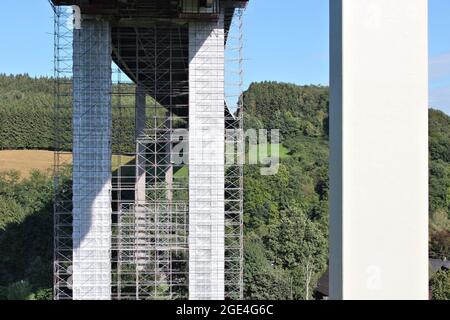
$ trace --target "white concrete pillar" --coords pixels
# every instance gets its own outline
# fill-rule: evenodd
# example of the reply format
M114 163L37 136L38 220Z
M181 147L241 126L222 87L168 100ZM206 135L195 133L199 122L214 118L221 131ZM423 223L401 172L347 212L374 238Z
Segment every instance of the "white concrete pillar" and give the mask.
M94 17L84 16L81 30L74 30L73 57L73 300L106 300L111 298L111 211L111 129L112 125L111 100L111 33L109 21L98 20Z
M145 133L146 123L146 95L145 90L140 84L136 84L135 101L135 107L136 145L136 171L135 194L135 200L137 204L142 205L146 204L146 165L147 161L146 156Z
M224 258L225 254L224 243L224 134L225 130L224 107L224 28L223 13L217 21L205 21L191 22L189 28L189 182L189 296L191 300L224 300Z
M165 119L167 128L170 128L169 137L168 141L165 147L164 156L164 162L166 166L165 177L167 192L167 200L170 204L173 200L173 186L174 172L172 154L173 143L172 142L173 121L171 112L167 111L165 115L166 117Z
M141 273L144 271L149 262L148 249L149 245L148 240L148 225L146 221L146 217L148 209L146 205L146 184L147 148L148 140L145 135L146 123L146 95L145 88L138 82L135 89L135 126L136 148L136 169L135 192L135 208L134 212L135 216L134 226L135 232L134 246L136 263L135 276L136 285L135 292L135 299L140 300L141 285L140 280Z
M331 18L331 104L330 109L331 165L330 279L331 299L428 299L428 153L427 0L330 0Z

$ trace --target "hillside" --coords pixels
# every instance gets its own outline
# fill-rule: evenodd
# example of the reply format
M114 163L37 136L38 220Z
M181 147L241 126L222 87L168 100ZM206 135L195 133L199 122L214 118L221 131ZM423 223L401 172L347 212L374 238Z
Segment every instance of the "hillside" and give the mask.
M282 142L290 151L290 156L281 160L281 167L278 175L271 177L261 177L257 168L247 167L245 179L245 227L246 261L245 275L246 279L245 294L251 298L307 298L307 285L312 285L326 267L327 255L328 195L328 88L312 86L301 87L290 84L267 82L252 84L245 94L246 118L246 128L280 128L282 135ZM430 258L450 258L450 117L437 110L430 110ZM436 297L450 297L450 276L438 274L432 276L432 287L448 288L435 293Z
M319 86L298 86L291 84L265 82L252 84L244 95L246 108L245 121L246 128L280 129L283 146L279 174L272 176L261 176L258 165L245 166L245 297L255 299L301 299L310 298L316 282L327 266L328 186L328 88ZM32 172L22 173L0 173L0 298L48 298L51 285L52 233L52 181L48 175ZM32 79L26 76L11 76L0 75L0 150L19 149L48 150L52 148L53 118L51 78ZM430 110L430 256L438 258L450 258L450 117L436 110ZM431 280L438 297L450 297L450 276L440 274ZM27 170L39 166L27 161ZM9 158L8 168L15 167L11 162L21 160ZM4 151L11 155L14 151Z
M245 129L280 129L282 143L289 149L288 157L282 157L278 175L261 177L258 166L247 166L245 172L244 212L245 216L245 296L254 299L308 299L317 280L326 268L327 258L328 188L327 165L328 158L327 125L328 104L327 87L299 87L294 85L265 82L252 84L245 94Z

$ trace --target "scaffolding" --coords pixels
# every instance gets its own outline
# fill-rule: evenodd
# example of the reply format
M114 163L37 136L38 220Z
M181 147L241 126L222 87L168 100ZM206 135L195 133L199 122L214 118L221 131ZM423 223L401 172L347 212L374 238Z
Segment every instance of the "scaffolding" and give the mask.
M226 40L225 53L225 166L225 294L227 299L238 300L243 300L243 269L244 265L243 248L243 201L244 183L243 179L244 173L244 142L244 112L243 89L244 78L243 67L244 60L243 55L243 30L244 8L237 8L229 21L225 21L228 31L225 35Z
M80 223L74 209L74 181L78 180L88 182L93 173L75 168L76 156L72 162L72 151L83 152L92 147L88 145L77 151L76 118L88 129L95 129L89 116L98 116L97 105L77 116L74 112L78 97L74 93L77 83L73 71L78 67L74 57L74 35L72 9L66 6L54 6L55 44L54 72L55 82L55 141L54 174L55 195L54 204L54 298L58 300L81 298L74 291L74 269L85 263L93 263L96 250L104 252L102 245L109 245L110 265L101 270L109 273L110 298L118 300L189 299L190 232L189 227L190 174L189 155L189 98L190 94L189 71L189 19L182 19L174 23L160 18L166 15L170 8L158 7L159 1L135 1L121 5L120 14L130 19L110 20L111 62L111 135L110 148L111 158L104 162L92 155L94 166L103 163L111 167L110 180L104 183L110 189L109 235L110 241L92 244L93 252L79 254L75 248L74 235ZM225 77L224 126L225 156L224 178L224 287L226 299L243 299L243 161L242 36L244 8L226 8L225 21ZM95 60L96 50L90 50L98 39L90 37L84 40L84 54ZM95 281L104 281L107 276L101 273ZM89 80L94 84L99 78L94 73ZM91 279L80 279L87 282Z
M54 255L53 263L54 277L54 300L65 300L72 299L73 249L72 233L73 229L72 202L72 163L71 159L72 141L72 83L73 63L72 57L73 31L71 23L73 13L68 8L60 7L54 7L54 79L54 110L55 115L54 126L55 130L54 172Z

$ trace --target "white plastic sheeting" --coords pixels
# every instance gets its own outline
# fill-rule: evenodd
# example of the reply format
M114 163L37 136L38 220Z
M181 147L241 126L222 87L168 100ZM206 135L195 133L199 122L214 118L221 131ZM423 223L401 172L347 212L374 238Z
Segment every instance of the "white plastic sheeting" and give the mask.
M225 264L224 231L224 137L225 127L224 106L224 21L222 13L218 21L204 22L191 22L189 28L189 179L189 296L191 300L223 300L225 288L224 281Z
M73 215L73 300L106 300L111 298L111 263L110 259L111 241L111 121L111 32L109 22L84 16L81 30L74 30L73 59Z

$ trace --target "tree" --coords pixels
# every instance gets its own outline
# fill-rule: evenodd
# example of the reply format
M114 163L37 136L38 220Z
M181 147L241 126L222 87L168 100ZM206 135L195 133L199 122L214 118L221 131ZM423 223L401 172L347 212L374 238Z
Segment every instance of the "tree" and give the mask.
M327 257L328 252L326 239L317 224L309 219L302 211L297 208L292 209L281 212L281 219L279 223L271 227L267 239L268 247L270 251L270 258L273 262L275 266L281 267L285 270L292 270L292 275L294 279L294 298L308 300L312 295L312 291L318 279L326 267Z
M328 111L329 105L328 88L320 86L298 86L286 83L263 82L251 84L243 96L245 103L245 129L280 129L283 147L289 150L288 156L281 159L280 170L276 176L260 176L260 166L246 166L244 180L245 263L244 267L245 297L253 299L308 299L318 277L325 268L327 258L328 200L329 187L328 174ZM28 283L36 299L51 298L52 268L52 180L44 174L35 173L30 179L21 180L19 173L0 173L0 299L6 299L9 286L26 289ZM9 76L0 74L0 149L53 149L54 121L57 115L62 135L63 149L71 151L71 109L69 104L56 115L53 106L53 78L32 78L27 75ZM450 206L450 117L440 111L430 110L430 253L433 258L449 258ZM113 127L121 126L122 130L114 130L112 140L114 153L121 153L134 148L134 98L130 97L113 98L113 105L121 104L120 113L113 109ZM431 284L438 297L444 297L449 275L439 274L433 276ZM71 198L71 182L69 178L64 181L64 198ZM186 126L185 122L177 119L178 126ZM68 169L67 176L72 176Z
M432 293L432 299L435 300L450 300L450 275L448 271L444 271L440 270L432 275L430 282L430 286Z
M244 285L244 294L246 299L257 300L283 300L292 299L292 283L289 272L273 265L267 260L266 251L262 243L259 239L256 238L246 241L245 246Z
M13 296L17 298L20 296L30 298L29 293L44 288L49 288L52 284L52 261L53 255L52 244L52 234L53 230L52 223L53 196L52 179L43 173L34 172L29 179L20 180L18 173L0 173L0 284L3 288L4 299Z
M7 300L34 300L34 296L32 293L32 288L30 284L26 281L19 281L8 286L6 296Z

